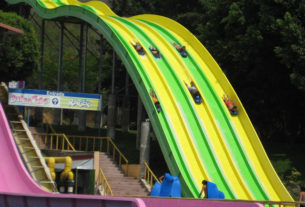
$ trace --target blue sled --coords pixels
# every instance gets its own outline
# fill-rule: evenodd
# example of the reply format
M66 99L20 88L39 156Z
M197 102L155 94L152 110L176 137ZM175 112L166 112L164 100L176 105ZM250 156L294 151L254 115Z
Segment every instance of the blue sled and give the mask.
M208 195L208 199L224 199L225 197L223 192L218 190L218 189L215 183L214 183L207 181L207 187Z
M172 176L168 173L165 174L165 175L162 183L156 182L154 185L150 194L150 196L165 197L181 197L181 188L179 178L176 176Z

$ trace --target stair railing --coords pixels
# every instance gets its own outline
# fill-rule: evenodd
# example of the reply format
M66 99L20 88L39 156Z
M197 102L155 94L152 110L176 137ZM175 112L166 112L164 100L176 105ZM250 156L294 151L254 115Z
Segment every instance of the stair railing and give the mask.
M108 137L107 140L107 153L110 154L111 154L111 150L112 152L112 159L115 160L116 158L116 154L118 154L118 161L119 167L123 168L122 167L122 158L126 165L126 175L128 175L128 161L127 159L118 148L114 143L111 138Z
M65 134L62 134L63 137L62 142L62 151L65 147L65 141L67 144L67 149L69 152L71 147L71 150L75 152L76 151L74 147L70 142L68 138Z
M100 194L103 195L109 196L113 196L113 194L110 186L104 174L102 169L100 167L98 177L96 183L96 192L100 191Z
M126 175L128 175L128 164L129 164L127 159L115 144L110 137L81 136L60 134L58 134L36 133L33 135L40 136L38 143L42 149L44 144L47 149L52 150L85 151L96 151L105 152L111 156L114 161L118 163L119 167L123 170ZM127 166L123 169L123 165Z
M127 176L128 174L128 161L127 159L115 144L110 137L103 137L87 136L83 136L67 135L68 138L72 144L77 150L82 151L95 151L106 152L106 153L111 155L113 160L118 163L119 167L124 171ZM127 168L124 170L122 165L124 164Z
M41 137L37 140L39 148L44 148L44 147L49 150L64 150L71 151L75 152L76 150L72 144L70 142L68 138L65 134L61 134L53 133L55 134L41 133L33 133L34 136L38 136Z
M146 162L144 162L144 179L146 182L148 184L152 187L155 182L159 182L160 184L160 181L155 175L152 170L151 170Z

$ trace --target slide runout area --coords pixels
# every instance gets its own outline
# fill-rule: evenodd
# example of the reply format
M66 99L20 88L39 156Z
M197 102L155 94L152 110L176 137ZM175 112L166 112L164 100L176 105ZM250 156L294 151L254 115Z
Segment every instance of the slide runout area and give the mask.
M214 163L206 167L207 171L212 172L216 178L218 184L222 183L221 187L226 186L221 189L226 192L226 193L229 198L235 198L234 192L246 192L248 199L253 199L247 189L234 165L233 161L227 149L215 122L206 104L195 104L190 94L188 97L183 96L192 104L192 108L196 111L192 116L188 116L187 121L190 121L189 125L194 126L191 122L192 120L196 119L200 124L197 129L192 128L192 133L196 130L203 130L201 133L205 132L209 137L213 137L214 139L213 143L210 142L204 143L206 139L202 138L202 134L198 134L194 136L194 143L196 150L201 156L204 161L207 157L206 153L211 148L210 155L214 157ZM144 33L154 40L154 42L158 42L158 46L162 52L163 56L163 59L171 59L170 64L177 62L179 64L175 64L171 67L163 68L160 66L165 77L170 77L169 70L176 76L180 78L179 84L185 87L184 84L185 80L191 78L186 69L184 64L179 55L170 43L163 39L159 34L159 32L153 32L154 29L139 21L136 21L137 26L140 26ZM197 182L198 192L195 196L199 194L202 179L209 179L209 177L205 177L204 174L197 174L193 182ZM224 168L231 172L231 174L226 173L230 179L232 181L230 186L226 184L229 179L222 177ZM221 167L219 169L213 170L213 164ZM198 167L195 162L189 164ZM182 92L180 90L171 89L180 93ZM235 189L239 188L243 188L243 191ZM172 82L168 78L168 82ZM193 113L187 113L190 115Z
M253 170L251 165L247 159L243 148L240 144L237 137L236 132L229 122L227 110L224 106L223 101L219 99L220 94L215 93L209 82L202 71L203 71L198 64L193 58L194 52L190 52L189 58L185 58L184 61L190 70L194 78L202 90L202 92L211 108L214 114L213 117L217 117L218 124L222 134L225 139L225 144L229 149L231 154L235 161L236 165L240 172L243 176L243 182L249 186L247 188L251 190L252 196L246 196L242 193L246 190L246 195L249 195L246 188L240 189L237 193L241 198L246 199L251 199L268 200L268 195L265 194L266 191L263 188L254 171ZM161 27L150 23L151 26L156 29L166 37L170 41L179 41L172 34L165 30ZM227 174L229 168L226 168L225 173ZM190 47L188 46L186 47L190 49L187 51L192 51ZM177 36L180 34L174 34Z
M141 15L136 17L137 18L143 19L154 22L165 27L170 31L181 36L181 41L186 40L190 45L190 49L195 51L191 52L193 56L197 55L196 60L203 62L203 65L211 70L203 72L209 72L208 77L217 93L220 97L223 94L229 94L229 95L239 108L239 117L234 117L228 116L233 129L237 135L237 139L240 141L240 145L245 149L245 157L255 172L260 181L262 186L269 195L269 200L293 200L281 182L273 168L267 156L255 131L243 107L234 90L228 81L215 61L208 52L192 34L176 22L167 18L154 15Z

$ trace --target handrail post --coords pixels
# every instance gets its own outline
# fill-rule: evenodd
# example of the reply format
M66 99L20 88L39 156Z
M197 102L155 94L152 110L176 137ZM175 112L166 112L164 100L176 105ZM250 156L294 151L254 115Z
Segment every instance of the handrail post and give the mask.
M155 180L155 181L160 183L159 179L157 178L149 167L147 163L145 161L144 163L144 178L148 184L152 187L153 185L153 180Z
M63 135L62 137L62 141L63 139L62 144L62 150L64 150L65 140Z
M112 190L102 170L102 168L100 168L97 181L96 184L97 188L100 184L101 185L107 196L108 195L113 196Z
M57 134L56 136L56 150L58 150L59 144L59 138Z
M53 148L53 136L50 141L50 150L54 149Z

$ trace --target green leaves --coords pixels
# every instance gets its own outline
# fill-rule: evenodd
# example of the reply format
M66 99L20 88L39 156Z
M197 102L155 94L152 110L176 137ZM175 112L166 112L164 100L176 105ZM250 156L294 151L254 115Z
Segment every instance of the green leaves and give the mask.
M0 10L0 22L23 30L25 34L24 35L12 36L7 37L5 42L0 48L0 61L1 65L0 69L1 73L1 81L20 80L24 80L32 75L33 71L38 71L39 67L39 45L34 33L34 30L30 22L17 15L14 13L5 13Z
M231 83L237 92L259 132L263 138L276 139L290 139L292 143L298 137L300 132L295 129L297 120L303 120L304 115L303 110L304 105L305 77L305 31L304 27L305 23L305 0L297 1L265 0L256 0L252 1L242 0L235 1L205 0L200 0L201 6L195 9L201 16L197 18L203 20L196 26L197 36L224 70ZM283 117L282 114L288 114Z
M289 69L290 75L290 79L292 83L296 88L300 90L305 91L305 69L304 71L305 63L305 34L304 13L304 5L305 1L303 1L299 4L289 4L285 3L287 10L283 16L284 17L276 19L277 26L281 36L281 44L275 46L274 51L276 55L279 59L281 63Z

